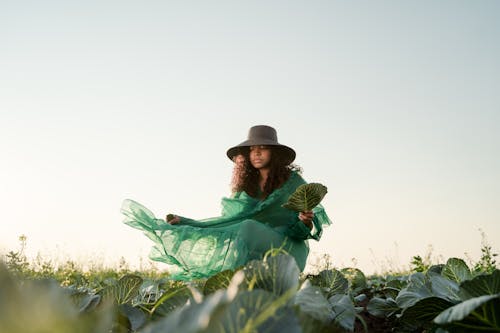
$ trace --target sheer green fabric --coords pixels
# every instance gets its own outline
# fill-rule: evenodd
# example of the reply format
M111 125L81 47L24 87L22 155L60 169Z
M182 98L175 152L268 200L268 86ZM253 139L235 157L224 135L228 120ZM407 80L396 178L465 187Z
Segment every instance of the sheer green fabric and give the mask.
M171 225L160 219L155 218L152 212L137 202L127 199L122 203L121 211L126 217L123 223L140 230L155 243L150 254L151 259L172 265L171 279L186 280L208 277L223 270L236 268L253 259L261 259L270 248L282 248L295 258L300 269L304 269L309 251L308 239L320 240L324 226L332 224L321 204L314 208L314 227L311 231L298 217L298 213L281 207L298 186L307 183L297 172L292 171L290 178L278 189L274 191L264 200L259 200L250 196L245 192L237 192L231 197L222 198L222 216L198 220L180 216L181 220L179 224Z

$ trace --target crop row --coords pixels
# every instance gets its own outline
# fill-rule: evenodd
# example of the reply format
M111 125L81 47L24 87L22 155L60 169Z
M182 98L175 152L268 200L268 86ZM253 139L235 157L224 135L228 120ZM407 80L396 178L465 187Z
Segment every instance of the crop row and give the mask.
M168 332L389 332L451 332L500 331L500 273L498 269L485 273L472 272L463 260L451 257L446 264L432 266L426 271L402 276L366 277L360 270L352 268L323 270L318 274L300 278L299 270L293 258L285 254L276 254L259 261L252 261L238 270L222 272L208 279L185 283L164 278L152 279L129 274L117 279L108 279L95 289L79 286L63 287L55 280L19 278L0 265L0 320L2 332L140 332L145 333Z

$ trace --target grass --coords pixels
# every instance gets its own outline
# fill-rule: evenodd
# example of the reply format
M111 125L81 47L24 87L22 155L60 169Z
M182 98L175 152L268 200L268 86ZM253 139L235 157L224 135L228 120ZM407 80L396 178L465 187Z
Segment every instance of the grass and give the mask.
M141 264L139 269L130 269L129 265L122 256L116 266L107 266L97 260L92 260L86 263L78 262L68 259L62 262L58 262L51 259L46 259L39 252L34 259L28 259L25 252L27 241L26 236L22 235L19 238L20 248L16 251L10 251L5 255L4 261L7 268L14 276L35 279L53 279L59 282L63 286L85 286L91 289L97 289L103 286L102 284L109 279L117 279L122 276L129 274L134 274L139 275L145 278L158 279L169 275L150 263L147 268Z
M93 289L100 288L107 279L116 279L127 274L136 274L145 278L158 279L168 276L167 272L160 270L154 263L149 262L147 267L141 264L138 269L132 269L122 256L115 266L106 266L100 261L94 260L84 263L68 259L62 262L57 262L52 259L44 258L39 252L35 258L30 259L26 256L25 251L27 244L27 237L22 234L19 238L19 250L6 253L3 259L9 271L15 276L36 279L54 279L64 286L85 286ZM404 275L416 272L425 272L431 265L444 264L446 260L442 256L433 254L434 248L430 244L423 256L419 254L412 257L408 265L404 267L396 263L391 259L379 260L374 257L374 261L380 269L375 275L379 276L396 275ZM498 255L488 242L486 234L480 229L481 235L481 256L478 261L474 261L466 254L468 264L473 271L491 273L498 265L496 259ZM307 273L316 274L323 270L340 268L335 266L330 254L325 253L309 259L315 261L310 264L311 268ZM356 259L352 258L352 267L356 268Z

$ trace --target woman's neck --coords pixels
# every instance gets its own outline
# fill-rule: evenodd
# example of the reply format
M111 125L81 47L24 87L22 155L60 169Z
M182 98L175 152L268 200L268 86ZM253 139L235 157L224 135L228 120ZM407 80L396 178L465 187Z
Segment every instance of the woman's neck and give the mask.
M265 182L267 180L269 173L269 169L267 168L263 168L259 169L260 176L259 178L260 180Z

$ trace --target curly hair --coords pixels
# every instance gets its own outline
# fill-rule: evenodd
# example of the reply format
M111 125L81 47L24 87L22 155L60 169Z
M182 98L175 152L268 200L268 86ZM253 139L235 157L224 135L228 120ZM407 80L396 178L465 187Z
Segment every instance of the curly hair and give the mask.
M260 175L259 170L252 166L249 156L250 152L250 147L241 147L238 154L235 156L243 155L244 159L243 164L235 163L232 176L231 187L233 194L236 192L244 191L251 197L257 198L259 189L259 179ZM295 171L301 174L302 172L302 168L296 164L290 163L286 160L281 148L278 146L274 146L267 146L271 152L270 169L268 177L266 181L262 195L259 199L263 200L276 189L280 188L288 179L291 175L291 171Z

